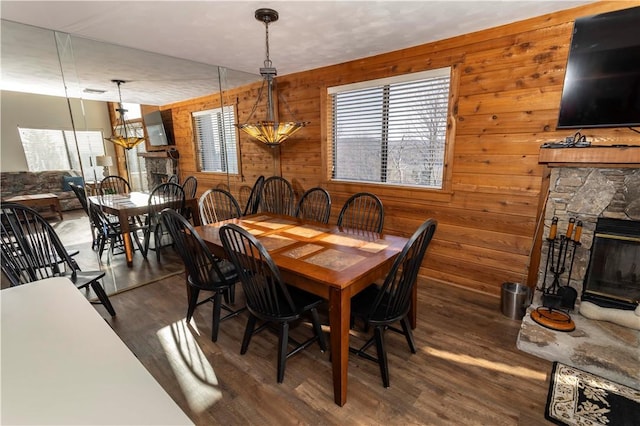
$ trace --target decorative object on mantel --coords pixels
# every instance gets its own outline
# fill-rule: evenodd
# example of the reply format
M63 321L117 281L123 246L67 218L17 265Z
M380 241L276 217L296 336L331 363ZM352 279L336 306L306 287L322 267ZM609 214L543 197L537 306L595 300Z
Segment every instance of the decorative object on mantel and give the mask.
M109 168L109 167L113 166L113 160L111 156L107 156L104 155L100 156L96 156L95 161L96 159L96 166L100 166L103 167L103 176L106 177L110 175Z
M577 291L569 285L573 268L576 248L581 245L580 240L582 232L582 222L570 217L566 233L558 237L557 229L558 217L553 217L548 238L548 249L547 262L542 283L542 306L531 312L531 316L534 321L545 327L560 331L571 331L575 330L575 325L567 311L573 310L577 296ZM568 267L568 274L566 285L560 286L560 279ZM547 286L547 270L553 275L551 285ZM567 268L567 258L571 259ZM558 248L556 252L556 242L558 242Z
M277 11L266 8L262 8L255 11L255 18L265 24L266 36L266 58L264 62L264 67L260 68L260 73L263 78L262 85L259 91L258 97L245 124L238 124L237 127L252 137L269 146L273 147L278 146L301 128L310 123L293 120L295 121L278 122L277 112L274 107L274 102L273 95L276 88L274 77L278 74L269 57L269 24L278 20L279 16ZM262 97L265 86L267 91L266 96L266 120L249 123L262 99ZM279 97L283 102L289 114L293 116L284 98Z
M117 84L119 97L119 101L118 108L116 108L118 115L116 122L112 130L112 136L104 139L122 147L128 150L132 149L137 145L145 140L143 137L137 136L136 130L128 123L125 115L127 111L123 106L120 86L126 81L114 79L112 82Z
M586 425L640 425L640 391L581 370L558 362L554 362L551 375L550 384L545 411L545 418L558 424L571 426Z

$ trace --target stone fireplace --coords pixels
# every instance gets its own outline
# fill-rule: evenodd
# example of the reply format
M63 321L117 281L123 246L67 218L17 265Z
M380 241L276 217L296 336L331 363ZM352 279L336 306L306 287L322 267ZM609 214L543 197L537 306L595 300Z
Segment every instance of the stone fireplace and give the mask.
M598 218L607 218L628 221L640 221L640 168L553 167L551 171L549 194L545 212L545 230L542 238L546 239L549 234L553 216L558 218L557 233L561 236L567 229L571 218L582 222L583 227L579 245L575 249L575 254L569 286L575 289L578 295L577 308L583 291L583 284L588 268ZM540 289L551 284L552 277L548 270L547 259L549 242L545 240L542 250L537 288ZM568 272L560 275L560 285L567 285ZM538 302L542 292L536 291L536 299ZM640 270L640 258L634 261ZM637 257L638 250L629 254Z
M147 173L148 188L151 189L160 184L166 182L171 175L177 174L177 161L168 157L166 153L162 152L161 156L155 153L148 153L144 154L145 165Z

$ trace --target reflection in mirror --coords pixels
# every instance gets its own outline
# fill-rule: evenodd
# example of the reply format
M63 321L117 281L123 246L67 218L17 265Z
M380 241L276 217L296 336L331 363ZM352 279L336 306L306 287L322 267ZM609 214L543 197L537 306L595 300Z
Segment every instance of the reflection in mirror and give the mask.
M30 122L32 127L55 128L67 131L76 129L78 164L69 165L73 170L84 171L85 177L102 175L102 168L95 165L95 157L101 154L117 158L116 165L109 169L111 173L127 174L124 150L109 143L102 143L102 137L109 137L111 133L109 110L103 102L118 102L117 88L110 80L121 79L127 81L122 90L123 101L156 108L182 101L218 93L222 91L260 81L260 75L230 70L224 68L114 45L8 21L2 20L1 58L2 64L2 90L60 97L66 102L57 106L25 109L22 115L29 115L29 120L17 117L6 126L3 115L2 137L3 170L6 156L16 155L18 160L14 170L28 170L22 145L16 131L16 124ZM134 156L138 165L137 177L144 175L143 162L136 151L128 154ZM95 136L91 132L101 133L100 142L96 147L89 141ZM67 120L50 121L54 114L67 114ZM5 145L5 129L14 132ZM11 110L13 105L6 105L3 95L3 112ZM7 102L15 97L7 97ZM47 118L40 119L37 114Z

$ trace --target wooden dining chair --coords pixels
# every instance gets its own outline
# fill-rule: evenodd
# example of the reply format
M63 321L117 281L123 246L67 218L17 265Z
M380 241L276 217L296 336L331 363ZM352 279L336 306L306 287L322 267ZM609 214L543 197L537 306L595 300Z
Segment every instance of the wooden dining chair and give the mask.
M319 187L315 187L308 190L304 193L297 204L295 212L295 217L320 222L327 224L328 223L331 211L331 197L327 190Z
M366 192L361 192L353 195L345 202L339 213L337 224L339 227L368 232L382 232L384 220L384 208L380 199L374 194Z
M52 226L36 211L26 206L15 203L2 203L0 207L0 224L1 267L11 286L21 285L51 277L62 276L69 278L77 288L87 290L91 288L110 315L115 317L116 313L100 281L105 275L105 271L81 271L77 264L71 257Z
M416 230L394 262L382 285L373 284L355 296L351 300L351 314L353 318L362 320L367 331L371 325L374 329L373 336L358 349L350 348L350 351L364 358L378 363L384 387L389 387L389 379L388 360L384 335L385 331L390 330L404 335L412 353L416 353L415 345L408 316L411 305L413 290L419 270L428 246L434 235L437 225L436 220L428 219ZM365 351L375 343L377 356L373 356ZM400 321L401 330L391 325Z
M264 181L260 201L260 211L293 216L294 210L294 191L290 182L279 176L271 176Z
M185 194L185 198L187 199L191 199L196 197L197 191L198 182L196 177L194 176L188 176L184 181L182 185Z
M243 212L243 216L257 213L260 205L260 199L265 179L264 176L259 176L252 187Z
M106 177L100 182L99 187L99 195L123 194L127 194L131 192L131 188L129 182L124 178L120 176L116 175L111 175Z
M228 293L233 290L238 279L238 275L232 263L227 260L216 258L210 251L208 247L188 220L173 209L164 209L160 215L164 226L174 241L175 247L182 259L187 271L188 301L186 320L190 321L197 306L209 302L213 302L213 311L211 339L215 342L218 336L220 322L238 315L246 309L244 306L238 309L234 309L223 303L223 295L228 301ZM213 295L203 300L198 301L200 291L213 292ZM221 317L222 310L228 311L227 315Z
M204 225L220 221L241 217L242 213L239 205L237 201L230 192L222 189L212 188L203 193L198 202L201 223Z
M163 228L160 219L160 211L167 207L177 211L180 214L184 216L185 212L185 195L182 186L176 183L164 183L155 187L150 194L148 204L147 214L143 228L144 234L144 254L146 258L149 249L155 250L157 260L160 261L160 252L163 246L162 238L163 236ZM152 234L154 241L154 247L150 248L150 243Z
M234 224L228 224L221 227L219 233L226 255L234 265L241 281L245 296L249 315L241 347L241 354L246 354L252 336L274 323L278 326L279 332L277 366L277 383L283 383L286 359L317 341L322 351L326 350L326 340L322 331L317 310L323 299L305 291L286 285L282 279L279 269L265 248L254 236L244 229ZM290 325L300 319L307 313L311 314L314 335L301 344L291 340L295 347L288 351ZM256 329L257 320L265 323Z

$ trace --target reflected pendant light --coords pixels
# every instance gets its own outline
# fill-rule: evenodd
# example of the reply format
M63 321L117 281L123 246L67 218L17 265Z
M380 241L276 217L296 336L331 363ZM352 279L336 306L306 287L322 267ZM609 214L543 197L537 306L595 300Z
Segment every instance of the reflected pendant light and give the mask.
M259 141L271 147L279 146L284 141L303 127L310 123L308 122L295 121L279 122L278 118L274 110L273 95L275 87L275 82L274 78L277 74L276 70L273 66L269 56L269 24L278 20L278 12L272 9L262 8L255 11L255 18L265 24L266 38L266 58L264 62L264 67L260 69L260 73L263 78L262 85L259 92L258 97L246 123L237 125L238 128ZM250 122L257 108L261 101L266 86L266 120L253 122ZM286 107L289 114L292 116L285 99L281 98Z
M112 136L104 139L122 147L129 150L145 140L143 137L138 137L136 131L127 121L125 115L127 111L123 106L120 86L126 82L123 80L111 80L112 82L117 84L119 97L118 109L116 108L118 115L116 122L112 130Z

